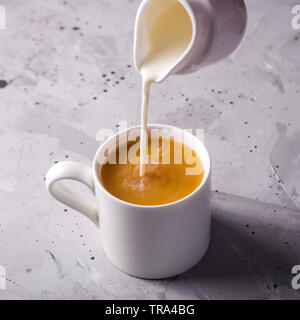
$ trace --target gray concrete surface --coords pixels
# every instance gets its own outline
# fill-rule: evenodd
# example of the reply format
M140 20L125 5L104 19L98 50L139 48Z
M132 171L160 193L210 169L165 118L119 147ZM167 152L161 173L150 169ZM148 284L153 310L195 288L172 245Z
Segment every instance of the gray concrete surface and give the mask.
M7 289L0 291L0 299L190 299L300 299L300 292L291 288L292 267L300 263L300 81L300 31L293 30L291 9L295 2L274 0L264 1L247 0L249 23L244 42L233 56L222 62L191 75L171 77L164 84L153 87L150 110L150 122L171 124L184 128L205 128L205 144L211 153L213 164L213 217L211 246L204 259L193 269L175 278L161 281L152 281L136 279L118 271L105 257L96 227L83 216L59 204L48 195L44 183L45 172L53 163L67 158L90 164L98 144L95 139L98 129L106 127L116 129L120 120L127 120L129 125L138 124L140 116L140 77L132 65L132 47L134 18L139 1L95 0L29 0L1 0L7 11L7 30L0 30L0 96L0 262L6 269Z

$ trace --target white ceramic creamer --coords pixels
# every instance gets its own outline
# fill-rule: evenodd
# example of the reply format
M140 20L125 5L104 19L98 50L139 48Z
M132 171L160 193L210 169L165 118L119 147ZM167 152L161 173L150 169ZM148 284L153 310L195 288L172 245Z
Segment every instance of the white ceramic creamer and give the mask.
M147 137L146 132L150 90L152 82L161 83L169 74L180 74L192 72L198 69L228 56L234 51L240 42L245 32L247 18L245 5L243 0L144 0L138 9L135 26L134 59L135 64L142 77L142 110L141 114L140 177L144 174L144 166L147 162Z
M181 74L190 73L229 56L239 45L245 33L247 22L247 13L245 4L243 0L177 0L185 9L190 18L192 29L192 37L187 47L181 55L168 69L161 73L156 77L155 82L162 82L169 74ZM141 71L141 65L151 45L151 40L149 36L152 27L158 18L174 0L143 0L137 12L135 25L134 48L134 62L138 71Z

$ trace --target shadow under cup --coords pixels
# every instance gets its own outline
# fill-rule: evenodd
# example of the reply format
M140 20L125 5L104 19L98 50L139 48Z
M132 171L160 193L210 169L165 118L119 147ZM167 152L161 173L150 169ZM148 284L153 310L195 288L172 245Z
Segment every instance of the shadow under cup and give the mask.
M138 205L121 200L114 196L105 189L101 180L101 168L107 156L127 139L136 141L135 137L140 136L140 126L134 127L109 138L99 149L94 160L93 168L95 184L95 190L100 213L100 222L102 242L105 251L110 260L121 270L137 277L152 279L167 278L177 275L191 268L203 257L209 245L210 239L211 208L210 201L211 179L211 166L209 154L201 141L195 136L190 133L178 128L164 125L148 125L148 137L153 129L160 129L161 138L167 138L171 137L178 141L182 142L196 152L202 162L204 170L204 175L201 183L192 193L177 201L161 205ZM184 133L184 140L177 140L176 137L183 137Z

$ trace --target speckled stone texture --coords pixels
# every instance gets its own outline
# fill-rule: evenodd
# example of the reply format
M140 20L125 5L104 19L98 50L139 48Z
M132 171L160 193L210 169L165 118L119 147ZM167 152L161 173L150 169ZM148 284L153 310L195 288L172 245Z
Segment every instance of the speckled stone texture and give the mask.
M300 263L300 90L300 32L291 28L293 0L246 1L249 15L249 22L245 39L233 56L213 66L208 67L191 75L171 77L164 84L153 86L149 118L150 123L165 123L184 128L205 128L205 144L211 153L213 165L213 212L211 245L204 259L193 269L175 278L159 281L136 279L120 272L106 258L101 245L99 230L85 217L59 204L48 195L44 181L47 170L54 162L69 159L89 164L99 143L95 138L99 128L111 128L117 131L119 120L127 120L129 125L139 124L141 80L133 65L132 56L134 20L139 1L95 0L27 0L0 0L7 10L7 29L0 32L0 264L6 267L7 290L0 290L0 299L221 299L300 299L300 292L291 287L292 267ZM83 192L88 193L83 187L75 185Z

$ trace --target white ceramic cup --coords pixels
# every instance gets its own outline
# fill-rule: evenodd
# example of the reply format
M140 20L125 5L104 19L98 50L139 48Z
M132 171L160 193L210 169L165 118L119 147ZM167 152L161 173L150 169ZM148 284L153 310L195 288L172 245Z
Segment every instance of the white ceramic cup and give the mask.
M103 157L120 133L118 133L105 141L98 149L94 158L92 168L82 164L70 161L59 162L50 168L46 177L46 186L52 196L64 204L82 213L98 224L98 214L100 218L100 223L102 242L106 254L113 264L126 273L138 277L152 279L168 278L179 274L189 269L199 262L204 255L209 245L210 239L211 209L210 201L211 187L211 164L209 155L203 143L190 133L186 133L184 143L193 149L199 156L204 166L204 177L199 187L187 196L177 201L168 204L151 206L134 204L118 199L107 191L102 184L100 172L103 161ZM95 201L86 198L82 195L71 190L64 184L63 180L75 180L84 184L95 194ZM166 125L149 125L148 129L166 129L170 132L182 134L184 130ZM139 126L126 129L126 135L135 130L139 130Z

